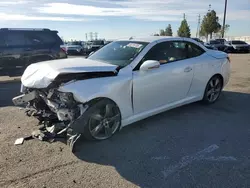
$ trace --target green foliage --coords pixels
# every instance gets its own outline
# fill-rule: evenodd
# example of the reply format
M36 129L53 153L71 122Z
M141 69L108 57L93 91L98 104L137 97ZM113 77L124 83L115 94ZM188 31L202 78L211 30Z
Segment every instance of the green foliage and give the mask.
M181 37L185 37L190 38L191 34L189 25L188 24L186 18L185 20L185 15L183 20L184 21L182 21L180 26L177 32L178 36Z
M165 30L165 36L173 36L172 27L171 29L171 24L169 24L167 28Z
M160 35L159 33L160 36L165 36L165 32L162 28L160 31Z
M213 33L217 33L217 32L221 31L221 26L219 22L219 19L215 11L214 10L210 11L204 16L204 17L202 21L200 32L200 36L205 36L207 39L208 35L212 36Z

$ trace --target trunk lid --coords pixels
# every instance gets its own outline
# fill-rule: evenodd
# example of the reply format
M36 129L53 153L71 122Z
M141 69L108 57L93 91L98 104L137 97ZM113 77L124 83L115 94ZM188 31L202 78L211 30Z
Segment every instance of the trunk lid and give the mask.
M228 54L224 52L216 50L209 50L211 49L207 50L207 54L215 58L219 59L223 59L228 57Z
M105 73L116 72L117 67L118 66L102 62L96 61L95 61L83 58L72 58L68 59L64 59L48 61L32 64L29 66L27 68L24 72L21 78L22 83L25 87L34 88L45 88L49 86L54 80L57 76L62 75L70 74L89 73Z

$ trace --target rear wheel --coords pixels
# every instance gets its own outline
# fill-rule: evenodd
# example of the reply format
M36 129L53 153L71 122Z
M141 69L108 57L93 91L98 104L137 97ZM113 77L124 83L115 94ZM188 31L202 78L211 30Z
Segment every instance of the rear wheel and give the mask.
M117 105L112 101L108 99L101 99L94 104L87 110L86 115L82 118L84 119L83 124L83 131L82 133L84 137L88 140L104 140L109 138L115 134L119 129L121 124L121 116L120 111Z
M217 76L213 76L209 81L206 87L203 99L203 102L207 104L211 104L217 101L220 96L223 86L223 82L221 78L222 77L215 75Z

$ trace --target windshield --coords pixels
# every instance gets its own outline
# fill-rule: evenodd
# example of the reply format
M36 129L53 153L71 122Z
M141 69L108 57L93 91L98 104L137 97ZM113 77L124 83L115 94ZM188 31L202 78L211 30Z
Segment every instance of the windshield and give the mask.
M124 67L130 64L134 59L145 47L148 43L144 42L126 41L117 41L109 44L97 51L92 55L89 57L87 58L92 60L103 61L112 64L117 65L120 67Z
M242 41L232 41L232 44L248 44L246 42Z
M215 40L222 44L223 44L227 41L224 39L217 39Z
M220 44L220 42L218 41L212 40L208 43L213 44Z

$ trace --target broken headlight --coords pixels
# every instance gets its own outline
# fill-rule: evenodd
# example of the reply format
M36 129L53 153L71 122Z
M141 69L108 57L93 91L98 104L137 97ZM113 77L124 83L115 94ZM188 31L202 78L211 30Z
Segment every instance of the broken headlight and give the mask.
M66 105L66 106L71 107L75 105L76 103L75 99L74 98L72 93L58 92L57 94L60 101Z

